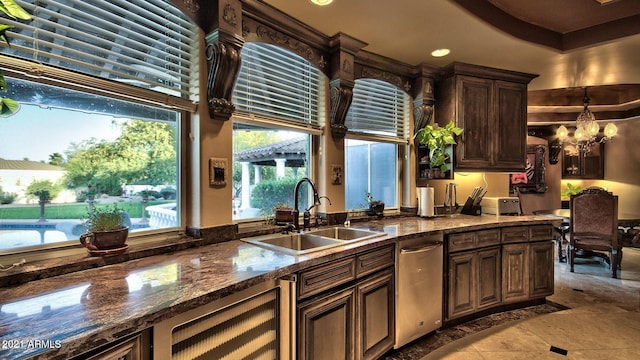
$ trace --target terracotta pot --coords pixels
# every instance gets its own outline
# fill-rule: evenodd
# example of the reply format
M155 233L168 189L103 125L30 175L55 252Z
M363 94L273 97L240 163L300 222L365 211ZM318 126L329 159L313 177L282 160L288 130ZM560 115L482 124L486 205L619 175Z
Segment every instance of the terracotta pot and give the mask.
M292 223L293 223L293 209L289 208L282 208L280 209L276 209L275 214L275 220L277 224Z
M97 231L86 233L80 236L80 240L81 244L91 251L95 251L117 249L124 248L126 240L128 236L128 227L124 227L120 229L108 231Z

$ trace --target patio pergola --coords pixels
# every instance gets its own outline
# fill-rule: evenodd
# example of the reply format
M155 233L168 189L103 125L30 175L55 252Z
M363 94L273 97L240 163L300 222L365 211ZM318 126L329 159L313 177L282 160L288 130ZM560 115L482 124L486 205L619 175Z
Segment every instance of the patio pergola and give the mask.
M279 179L285 177L285 170L288 166L293 169L295 175L297 175L297 169L306 165L307 157L306 138L293 138L291 139L267 145L255 147L238 152L234 154L234 160L240 163L242 167L241 180L241 188L242 200L240 209L246 209L250 208L250 165L254 166L254 185L258 184L261 180L260 171L261 166L276 166L276 175Z

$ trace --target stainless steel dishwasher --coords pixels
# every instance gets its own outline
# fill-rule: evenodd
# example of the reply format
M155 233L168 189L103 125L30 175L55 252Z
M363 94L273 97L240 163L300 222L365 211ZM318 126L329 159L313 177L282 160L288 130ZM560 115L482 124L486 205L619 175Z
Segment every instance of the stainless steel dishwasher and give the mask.
M422 237L402 240L398 241L396 251L396 334L394 348L398 348L424 335L441 327L442 320L443 282L443 233L439 233Z

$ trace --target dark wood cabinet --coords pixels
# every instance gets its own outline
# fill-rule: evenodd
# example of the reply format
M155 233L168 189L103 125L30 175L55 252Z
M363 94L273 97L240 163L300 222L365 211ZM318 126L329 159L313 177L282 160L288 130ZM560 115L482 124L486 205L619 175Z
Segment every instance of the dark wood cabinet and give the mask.
M573 145L563 145L562 168L562 179L604 179L604 144L598 143L594 143L589 146L587 151L580 151Z
M445 268L447 271L445 287L445 322L471 317L478 313L505 305L537 299L553 294L554 288L554 271L552 233L553 229L551 225L535 225L531 226L515 226L451 234L447 236L445 253L447 264Z
M530 283L529 288L531 297L537 297L551 295L554 291L554 252L553 243L549 241L544 241L537 243L531 243L529 251L530 257Z
M376 359L392 347L393 347L395 339L395 330L394 301L395 297L394 282L394 274L392 270L388 270L379 274L359 282L356 286L356 306L357 310L356 315L357 319L356 324L356 359Z
M498 304L501 300L500 291L500 254L499 247L493 247L476 251L464 251L449 256L449 270L448 309L447 318L452 319L474 313L482 309Z
M492 229L448 235L448 279L446 320L450 320L474 313L485 308L499 304L501 300L500 265L500 233L498 229Z
M502 269L503 273L502 280L502 302L513 302L527 300L529 296L528 286L529 284L529 268L528 243L519 243L517 244L508 244L503 246L502 253Z
M460 63L453 63L445 69L445 74L436 87L436 121L442 125L452 120L460 127L464 129L455 150L454 166L456 170L505 171L522 172L526 167L527 103L527 85L536 75L490 68Z
M301 359L354 359L354 338L353 323L355 307L354 300L354 293L351 287L340 292L317 298L300 305L299 312L299 324L298 353Z
M321 265L299 273L299 289L303 291L298 294L298 328L297 345L299 359L376 359L393 347L395 339L395 297L394 246L392 245Z

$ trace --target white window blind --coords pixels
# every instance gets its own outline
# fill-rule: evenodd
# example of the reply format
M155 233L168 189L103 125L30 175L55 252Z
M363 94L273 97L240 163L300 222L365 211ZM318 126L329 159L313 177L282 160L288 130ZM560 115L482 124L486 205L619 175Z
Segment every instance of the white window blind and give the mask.
M124 83L183 98L188 98L192 51L195 37L195 26L168 0L149 0L139 1L117 0L37 0L33 1L15 0L33 16L33 20L25 23L6 18L2 21L15 27L7 34L11 40L11 47L3 46L0 51L4 54L36 62Z
M319 114L324 86L324 76L317 68L301 57L287 50L272 45L261 43L245 43L241 52L242 59L241 66L233 94L233 101L238 111L254 114L261 114L275 119L307 124L315 127L319 126ZM246 114L235 114L238 118L246 117Z
M406 140L407 136L406 127L410 104L410 97L395 86L386 82L374 79L356 79L353 91L353 100L345 120L349 133L362 133L377 136L393 138L397 140Z

